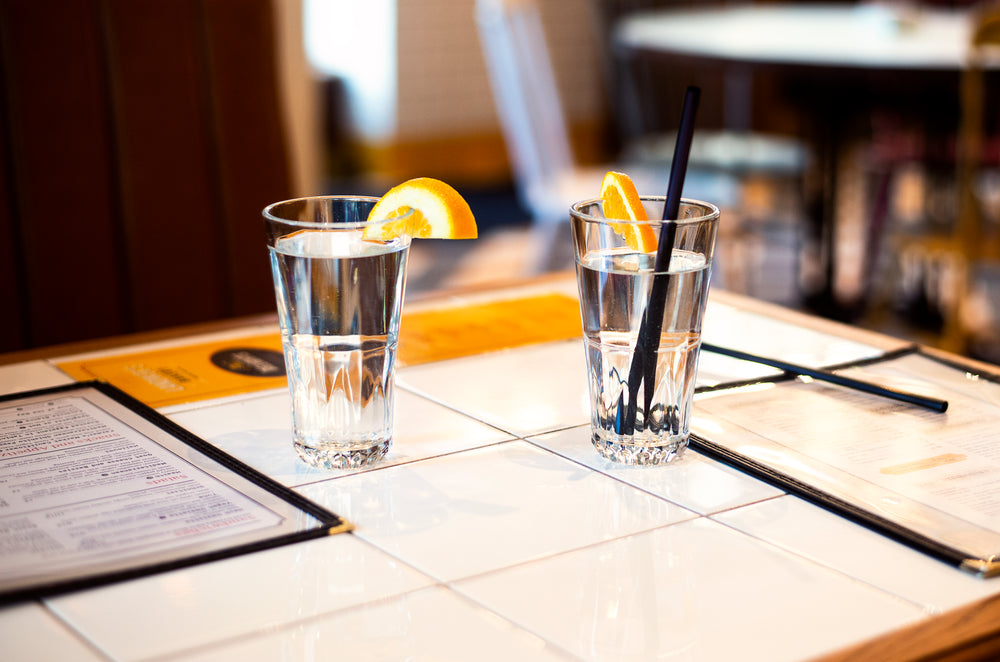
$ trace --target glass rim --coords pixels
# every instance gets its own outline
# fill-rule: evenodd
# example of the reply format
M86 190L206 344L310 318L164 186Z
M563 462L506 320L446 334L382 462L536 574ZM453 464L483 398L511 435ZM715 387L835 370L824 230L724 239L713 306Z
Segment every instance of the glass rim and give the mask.
M379 201L379 197L359 195L328 194L330 195L320 195L304 196L278 201L267 205L262 211L262 216L267 220L302 229L329 229L333 227L345 230L356 230L372 224L382 224L390 221L394 222L405 218L413 214L415 210L410 208L404 213L389 218L372 221L364 220L360 221L335 223L325 222L307 221L282 217L275 213L276 209L281 206L310 201L330 201L369 202L373 205Z
M638 220L622 219L615 219L584 213L581 208L590 205L603 203L603 198L598 197L575 202L570 205L570 215L587 222L602 223L626 223L640 225L662 224L667 221L659 219ZM681 205L697 206L707 209L708 213L697 216L678 219L668 219L669 221L682 225L702 223L717 219L722 215L719 206L697 199L681 197ZM658 195L640 196L640 200L666 203L666 196Z

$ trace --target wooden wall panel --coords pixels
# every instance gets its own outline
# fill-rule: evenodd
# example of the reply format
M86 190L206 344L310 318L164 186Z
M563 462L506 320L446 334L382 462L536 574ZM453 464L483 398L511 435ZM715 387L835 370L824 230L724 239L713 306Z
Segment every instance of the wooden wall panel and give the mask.
M141 330L214 318L222 315L224 296L220 276L226 272L220 227L221 207L218 201L207 84L199 3L195 0L108 0L109 72L116 116L124 233L129 259L129 275L135 295L133 302L135 327Z
M218 180L223 224L222 233L228 268L225 278L229 288L227 313L245 314L274 308L274 294L265 244L261 211L266 205L288 197L292 187L287 145L280 109L276 46L272 10L268 1L204 1L207 59L217 151Z
M12 154L9 135L9 125L4 98L0 93L0 312L0 349L26 347L29 329L27 315L27 301L23 291L23 266L20 259L20 233L15 224L15 208L12 183L13 167L10 161ZM4 78L3 55L0 53L0 92L5 91ZM0 49L5 41L0 33ZM0 29L4 25L0 18Z
M6 312L0 333L0 352L274 310L260 211L266 204L291 196L291 177L279 94L273 0L0 0L0 306Z
M26 304L22 313L27 345L41 345L120 332L128 311L121 306L125 285L120 277L121 255L117 231L114 169L97 0L4 0L0 2L5 114L4 136L9 187L4 201L19 245L21 273L20 286Z

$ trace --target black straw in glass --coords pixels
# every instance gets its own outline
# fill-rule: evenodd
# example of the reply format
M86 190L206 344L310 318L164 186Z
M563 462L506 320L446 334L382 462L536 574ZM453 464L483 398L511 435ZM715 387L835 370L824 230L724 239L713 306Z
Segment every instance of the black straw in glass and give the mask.
M700 346L702 350L772 367L794 374L801 375L902 402L919 406L941 413L948 409L948 401L910 393L836 374L825 370L810 368L715 345L703 342Z
M648 304L642 318L628 378L629 401L624 418L620 414L623 403L620 395L618 405L619 415L616 419L616 434L633 434L636 416L638 389L640 382L644 383L644 407L647 417L651 406L655 385L655 371L666 296L669 283L669 268L676 231L676 223L694 130L695 118L700 97L700 88L691 85L686 90L679 129L671 167L666 198L661 219L662 224L654 266L654 276Z

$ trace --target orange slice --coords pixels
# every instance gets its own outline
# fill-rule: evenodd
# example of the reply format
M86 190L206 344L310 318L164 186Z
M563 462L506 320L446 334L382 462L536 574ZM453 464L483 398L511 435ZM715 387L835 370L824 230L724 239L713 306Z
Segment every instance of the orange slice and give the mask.
M605 218L614 220L647 221L648 217L642 204L634 183L627 174L611 171L606 174L602 182L600 198L604 201L603 207ZM629 246L643 253L654 252L657 247L657 239L652 227L646 224L630 223L610 223L611 227L626 240Z
M373 225L365 229L364 235L365 239L388 240L405 234L415 238L466 239L477 238L477 225L469 205L453 187L437 179L423 177L409 180L392 188L378 201L369 214L368 222L403 216L399 221ZM414 213L404 216L411 208Z

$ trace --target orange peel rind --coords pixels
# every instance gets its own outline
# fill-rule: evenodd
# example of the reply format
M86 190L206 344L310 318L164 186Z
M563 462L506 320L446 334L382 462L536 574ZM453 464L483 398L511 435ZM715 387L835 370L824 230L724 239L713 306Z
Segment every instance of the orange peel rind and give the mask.
M406 181L390 189L373 207L368 218L370 225L364 232L364 238L372 240L389 240L404 234L414 238L466 239L477 238L478 231L474 216L467 202L454 188L442 181L425 176ZM400 217L397 222L375 223L374 222ZM405 214L412 209L413 214Z
M649 221L647 215L635 186L630 177L624 173L609 171L603 178L600 197L603 201L604 217L610 220L637 221ZM657 237L651 225L643 223L612 223L611 226L615 232L622 236L631 248L644 253L654 252L657 248Z

